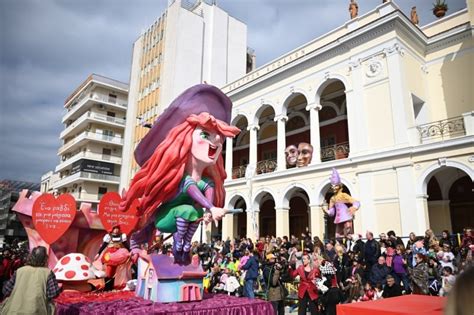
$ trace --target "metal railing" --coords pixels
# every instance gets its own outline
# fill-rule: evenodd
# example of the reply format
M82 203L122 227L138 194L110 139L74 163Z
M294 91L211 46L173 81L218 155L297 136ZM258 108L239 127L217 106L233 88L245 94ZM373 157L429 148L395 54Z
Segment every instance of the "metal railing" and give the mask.
M245 173L246 171L247 165L240 165L242 166L233 167L232 170L232 179L236 179L245 177Z
M256 165L256 174L261 174L274 172L277 167L277 160L275 159L268 159L270 160L266 160L258 161Z
M111 142L113 143L122 145L123 143L123 138L121 137L114 136L96 133L85 131L78 135L73 139L66 143L58 150L59 154L60 154L73 146L82 140L86 138L91 138L95 140L99 140Z
M342 142L344 143L333 144L335 145L326 146L321 148L321 161L323 162L333 160L342 159L347 158L350 152L350 149L349 142Z
M441 120L417 126L417 129L420 135L421 141L431 138L449 138L454 137L461 136L465 135L465 129L464 120L462 116L450 118L449 119Z

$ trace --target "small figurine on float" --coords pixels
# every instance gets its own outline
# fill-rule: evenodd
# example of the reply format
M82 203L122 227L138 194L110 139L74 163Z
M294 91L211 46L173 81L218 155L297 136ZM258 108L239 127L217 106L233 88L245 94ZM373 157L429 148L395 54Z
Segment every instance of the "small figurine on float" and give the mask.
M192 238L202 219L207 223L221 219L227 213L223 208L225 194L223 183L226 176L221 150L226 137L233 137L239 133L239 129L230 125L232 103L230 99L216 87L202 83L188 89L175 99L172 103L158 118L149 132L138 145L135 154L136 161L142 167L134 177L121 203L121 209L127 209L135 199L139 200L138 214L141 218L138 230L132 234L130 242L132 253L138 253L141 245L149 242L153 236L155 228L162 233L173 233L173 254L176 263L186 265L191 262L190 251Z
M331 188L334 194L330 199L329 205L329 209L322 209L328 216L335 217L334 223L336 224L336 238L348 237L349 234L353 234L353 221L355 213L360 207L360 202L355 199L348 194L343 192L343 186L339 174L334 167L330 178Z
M125 233L121 233L120 226L113 226L111 233L106 234L103 239L103 242L95 259L96 260L100 259L101 263L105 265L106 268L105 273L105 290L112 290L114 287L117 270L118 267L126 263L129 259L130 253L127 241L127 237ZM121 272L126 271L127 267L125 270L121 270Z

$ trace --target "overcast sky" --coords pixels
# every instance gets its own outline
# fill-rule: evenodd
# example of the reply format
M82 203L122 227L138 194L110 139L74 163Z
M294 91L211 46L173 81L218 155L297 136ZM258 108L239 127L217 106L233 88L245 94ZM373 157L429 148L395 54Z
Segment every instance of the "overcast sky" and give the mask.
M7 179L40 182L41 175L58 165L57 151L60 145L59 134L64 128L61 122L64 100L92 72L125 82L129 80L131 60L132 43L163 11L167 5L166 0L0 0L0 179ZM219 6L248 25L248 46L255 49L259 66L341 25L349 19L347 0L218 0ZM422 26L435 20L431 10L433 0L399 0L395 1L408 16L413 5L417 6ZM363 14L382 2L381 0L359 0L359 15ZM448 0L449 14L466 7L466 0Z

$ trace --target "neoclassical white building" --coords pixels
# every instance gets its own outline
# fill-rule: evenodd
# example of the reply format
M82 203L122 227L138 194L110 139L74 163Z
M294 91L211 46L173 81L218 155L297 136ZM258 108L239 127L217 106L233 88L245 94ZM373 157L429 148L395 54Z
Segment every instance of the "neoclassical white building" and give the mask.
M225 217L222 222L222 237L277 235L298 235L306 230L321 237L332 237L334 233L333 219L325 217L321 208L329 196L329 178L332 167L337 168L347 189L362 205L355 219L355 231L364 234L367 229L377 233L393 230L399 235L408 235L411 231L421 234L429 227L440 233L443 229L459 231L466 225L474 225L473 171L474 159L474 99L473 95L474 45L473 35L474 8L469 0L466 8L420 28L412 23L393 1L379 5L369 12L251 72L222 88L234 103L232 123L243 130L235 140L226 140L226 208L245 208L245 213ZM312 163L306 167L286 169L284 151L287 145L308 142L315 148Z

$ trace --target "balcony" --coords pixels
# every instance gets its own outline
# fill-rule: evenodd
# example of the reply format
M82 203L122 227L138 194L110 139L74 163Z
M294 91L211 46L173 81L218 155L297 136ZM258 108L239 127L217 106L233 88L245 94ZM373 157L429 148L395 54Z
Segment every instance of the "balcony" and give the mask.
M96 122L104 125L116 127L124 127L126 122L122 119L114 117L93 112L88 111L81 116L69 126L64 130L60 134L60 139L64 139L66 135L70 133L79 128L86 128L88 122Z
M256 165L256 174L262 174L274 172L277 167L277 160L275 159L268 159L270 160L266 160L258 161Z
M63 123L70 119L74 120L81 115L84 111L89 109L94 104L98 102L102 105L106 105L119 110L126 110L127 106L127 100L112 98L102 94L96 93L90 93L77 102L75 105L68 107L63 117L62 122Z
M321 161L324 162L334 160L343 159L347 158L350 152L350 149L349 142L342 142L344 143L333 144L335 145L326 146L321 148Z
M78 172L71 175L65 177L54 183L52 188L57 189L77 182L88 181L92 181L104 183L117 184L117 186L120 182L120 176L93 173L85 172Z
M247 165L242 165L240 166L239 166L232 168L232 179L236 179L245 177L245 173L246 171Z
M105 143L109 144L122 145L124 141L122 137L112 136L104 134L97 133L85 131L77 136L73 139L62 146L58 151L58 155L62 155L69 150L77 147L83 141L91 140Z
M89 152L81 152L79 153L74 155L64 161L58 165L56 167L55 172L59 172L72 164L77 161L84 158L101 161L105 161L110 162L116 164L121 164L122 161L121 156L115 155L107 155Z
M466 117L459 116L451 118L437 121L426 124L420 125L416 127L418 131L421 143L426 143L445 140L466 135L466 131L465 124Z

